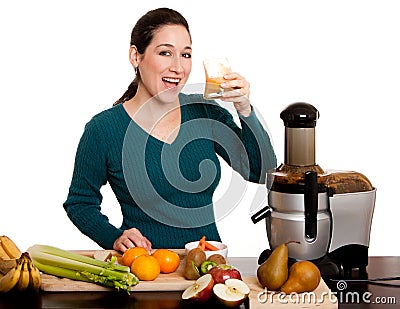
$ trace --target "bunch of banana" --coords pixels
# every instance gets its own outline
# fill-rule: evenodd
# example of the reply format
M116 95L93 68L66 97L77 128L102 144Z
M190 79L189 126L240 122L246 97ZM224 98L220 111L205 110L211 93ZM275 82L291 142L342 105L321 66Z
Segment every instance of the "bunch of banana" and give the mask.
M40 272L37 267L33 263L27 252L22 253L13 241L6 236L0 236L0 293L8 292L14 288L17 290L22 291L28 289L38 290L41 284L41 279Z
M4 236L0 236L0 258L7 259L13 259L20 258L22 253L13 240L8 237L3 235Z

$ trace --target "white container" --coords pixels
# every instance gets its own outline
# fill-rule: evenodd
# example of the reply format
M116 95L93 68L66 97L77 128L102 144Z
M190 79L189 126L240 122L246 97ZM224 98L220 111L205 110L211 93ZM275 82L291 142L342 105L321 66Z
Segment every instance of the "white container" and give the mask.
M207 258L214 254L219 254L223 256L226 260L228 254L228 250L227 245L217 241L206 241L221 250L210 251L212 250L205 250L206 258ZM186 254L191 250L198 247L199 241L196 241L185 244L185 248Z

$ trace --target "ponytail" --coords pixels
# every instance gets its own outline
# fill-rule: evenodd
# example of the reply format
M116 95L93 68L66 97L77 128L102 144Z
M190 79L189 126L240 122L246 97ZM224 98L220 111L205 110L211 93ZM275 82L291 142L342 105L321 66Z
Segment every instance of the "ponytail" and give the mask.
M114 106L129 100L135 96L136 92L137 92L139 79L137 75L133 81L132 81L128 87L128 88L122 96L122 97L112 104Z

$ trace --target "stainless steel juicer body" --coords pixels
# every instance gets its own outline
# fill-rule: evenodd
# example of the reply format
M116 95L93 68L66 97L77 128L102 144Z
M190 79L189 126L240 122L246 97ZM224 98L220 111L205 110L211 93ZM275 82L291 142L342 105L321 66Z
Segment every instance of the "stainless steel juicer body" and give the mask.
M376 190L365 176L359 173L350 171L325 171L315 163L315 128L319 113L312 105L305 103L294 103L283 110L280 115L285 125L285 162L276 169L267 173L268 205L252 216L254 224L265 217L268 240L271 250L284 243L288 243L289 257L299 260L317 260L328 256L336 261L340 268L344 268L347 273L354 267L365 269L368 262L368 249L372 219L375 202Z
M331 219L328 209L328 203L327 192L318 194L318 209L316 217L316 233L311 237L307 235L306 228L304 210L304 194L294 194L271 191L268 196L268 201L271 208L271 212L270 216L266 217L266 227L270 248L276 248L279 244L295 241L299 243L288 243L289 256L298 260L315 259L322 257L327 253L330 241Z
M292 243L288 244L289 256L299 260L312 260L320 258L342 247L349 245L359 245L368 247L376 194L376 188L371 191L341 194L329 196L327 192L318 194L318 210L316 220L316 233L314 238L307 237L305 229L304 200L304 194L294 194L270 191L268 195L268 203L270 207L270 212L266 219L266 227L270 248L275 248L281 244L291 241L298 241L300 244Z

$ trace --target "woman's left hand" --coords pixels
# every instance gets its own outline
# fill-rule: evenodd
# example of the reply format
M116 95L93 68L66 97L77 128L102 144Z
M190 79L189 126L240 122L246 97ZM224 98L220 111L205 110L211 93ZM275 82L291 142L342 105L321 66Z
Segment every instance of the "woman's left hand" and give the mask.
M224 101L233 102L235 108L239 114L246 117L250 115L251 109L249 97L250 91L250 85L248 81L239 74L234 72L224 75L225 82L220 85L222 89L232 88L232 90L224 91L221 100Z

